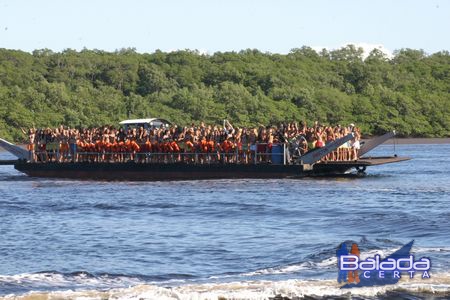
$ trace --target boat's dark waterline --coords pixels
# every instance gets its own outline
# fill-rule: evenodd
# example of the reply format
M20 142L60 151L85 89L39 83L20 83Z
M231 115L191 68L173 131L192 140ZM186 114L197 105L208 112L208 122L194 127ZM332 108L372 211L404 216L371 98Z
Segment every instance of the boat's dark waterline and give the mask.
M335 175L341 175L353 169L357 170L370 166L397 162L409 159L400 157L380 157L376 158L364 158L354 161L319 163L313 165L311 171L300 165L256 164L201 164L169 163L165 164L157 163L90 163L86 162L72 163L31 163L19 162L14 165L17 170L34 177L60 178L81 179L110 180L149 181L158 180L182 180L244 178L296 178L308 176Z

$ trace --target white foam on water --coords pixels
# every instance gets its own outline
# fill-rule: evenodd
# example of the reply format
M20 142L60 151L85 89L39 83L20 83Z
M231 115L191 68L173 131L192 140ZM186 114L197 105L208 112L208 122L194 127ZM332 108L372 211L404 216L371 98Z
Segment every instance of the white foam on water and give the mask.
M439 252L450 252L450 247L417 247L419 248L414 248L412 252L415 253L422 253Z
M75 299L79 300L96 299L167 299L189 300L212 299L265 299L279 295L291 298L307 296L334 296L349 295L371 297L385 293L389 291L401 289L403 293L443 293L450 291L450 274L435 274L429 279L423 280L419 278L411 279L402 279L399 284L379 287L372 287L348 289L341 289L335 280L302 280L268 281L245 281L222 283L191 284L168 288L155 285L139 285L128 288L117 288L106 291L93 290L89 291L60 291L45 293L31 292L21 296L10 295L3 298L6 299L30 300L35 299Z
M8 275L0 275L0 283L24 284L32 284L39 283L39 285L54 285L67 283L67 281L62 274L52 273L32 273L34 274L24 273L26 274Z
M261 275L265 275L284 274L293 273L297 272L301 270L307 270L311 269L311 263L306 262L298 264L281 267L277 267L260 269L255 271L244 273L239 275L239 276L248 277Z
M115 287L132 286L145 283L138 278L125 276L112 276L104 275L95 277L85 273L72 274L48 273L42 272L44 273L28 273L13 275L0 275L0 283L11 284L23 286L38 287L41 289L67 286L80 287L88 287L99 288L104 287L108 288Z
M262 275L274 275L295 273L304 270L313 270L324 269L337 268L337 260L336 256L332 256L317 262L310 261L302 262L298 264L294 264L286 266L273 267L261 269L255 271L244 273L237 276L248 277ZM377 250L373 250L365 251L360 255L361 259L365 259L371 257L373 257L377 254L383 258L395 252L399 248L390 248L392 249ZM232 275L227 276L217 276L213 278L235 277Z
M5 298L18 297L22 299L28 299L36 297L46 299L52 298L97 299L113 298L118 299L134 299L138 298L153 299L216 299L221 296L230 299L266 299L280 294L289 297L300 297L306 295L324 296L329 295L343 295L349 293L368 297L391 290L400 288L413 292L425 291L432 292L450 291L450 273L431 274L431 279L424 280L417 278L410 280L403 278L399 284L386 287L347 289L341 290L336 280L287 280L283 281L245 280L245 278L266 275L293 274L308 270L319 270L336 268L337 264L336 256L332 256L317 262L309 261L291 265L267 268L241 274L213 276L209 279L219 279L230 278L234 280L244 279L240 281L217 283L187 284L185 280L175 279L161 282L147 281L136 277L103 275L99 276L94 276L84 273L71 274L49 273L21 274L17 275L0 275L0 284L5 283L14 284L20 286L27 286L37 291L28 293L22 296L10 295ZM362 260L377 254L384 258L399 249L395 248L364 251L361 255ZM415 249L414 253L424 253L450 251L448 247L420 247ZM51 292L40 292L36 290L62 290ZM162 287L169 284L171 287Z

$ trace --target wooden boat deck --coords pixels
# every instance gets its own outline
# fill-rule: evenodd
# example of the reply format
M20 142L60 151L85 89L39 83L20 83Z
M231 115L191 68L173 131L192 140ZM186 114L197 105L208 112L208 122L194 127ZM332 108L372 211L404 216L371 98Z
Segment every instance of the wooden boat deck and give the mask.
M12 160L0 160L0 165L14 165L18 163L20 161L16 159Z
M360 159L352 161L337 161L323 162L317 163L313 165L313 173L320 174L340 174L345 173L353 169L361 172L365 171L366 167L399 162L405 161L411 159L408 157L403 157L393 156L391 157L361 157Z
M362 157L357 160L351 161L336 161L322 162L318 163L318 165L322 165L323 164L331 166L332 165L340 166L344 165L350 167L355 167L372 166L399 162L404 161L412 159L408 157L389 156L383 157L372 157L368 156L370 157Z

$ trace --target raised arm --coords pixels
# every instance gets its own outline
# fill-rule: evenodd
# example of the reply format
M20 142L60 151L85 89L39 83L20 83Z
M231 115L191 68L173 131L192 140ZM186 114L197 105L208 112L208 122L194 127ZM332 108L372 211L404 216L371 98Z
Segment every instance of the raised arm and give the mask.
M234 128L228 120L225 120L226 124L229 126L230 130L230 134L234 134L235 130Z

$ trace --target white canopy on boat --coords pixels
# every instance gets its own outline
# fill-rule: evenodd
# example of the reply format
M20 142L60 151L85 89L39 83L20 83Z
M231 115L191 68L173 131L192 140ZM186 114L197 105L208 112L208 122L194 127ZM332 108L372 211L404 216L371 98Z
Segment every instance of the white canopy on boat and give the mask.
M146 128L147 127L160 127L161 125L168 126L172 123L164 119L158 118L146 118L144 119L135 119L125 120L121 122L120 121L120 125L123 125L127 127L130 126L134 127L138 127L142 126Z

